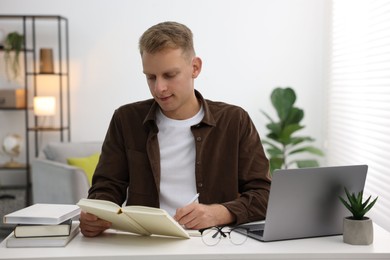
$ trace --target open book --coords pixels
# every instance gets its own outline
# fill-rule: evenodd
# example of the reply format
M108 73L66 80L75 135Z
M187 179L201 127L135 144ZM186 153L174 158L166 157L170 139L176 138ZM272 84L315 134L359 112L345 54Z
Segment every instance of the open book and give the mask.
M185 238L189 238L189 234L163 209L143 206L131 206L121 207L114 203L106 200L86 199L81 199L77 204L82 210L95 215L100 218L112 223L112 228L143 235L150 235L154 234L158 235L178 237Z

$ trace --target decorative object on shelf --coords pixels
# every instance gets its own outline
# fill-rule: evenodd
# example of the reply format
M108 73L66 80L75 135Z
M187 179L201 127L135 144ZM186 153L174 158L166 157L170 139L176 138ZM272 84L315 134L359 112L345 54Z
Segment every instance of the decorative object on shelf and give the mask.
M14 79L18 77L20 72L19 55L22 52L23 48L24 40L24 36L15 31L7 34L4 44L4 48L5 52L4 57L6 65L6 73L9 80L10 76L9 69L11 69L13 78ZM12 56L11 52L14 52Z
M41 48L40 51L40 73L43 74L53 74L54 72L53 52L54 51L50 48Z
M45 119L49 116L53 116L55 115L56 101L54 96L35 96L33 102L34 111L34 115L39 117L43 117L43 121L39 125L38 123L38 127L44 127L45 125Z
M271 131L267 134L268 140L264 139L262 143L268 147L267 151L270 159L270 169L271 173L276 169L284 168L285 169L294 164L299 168L312 167L318 167L319 165L318 161L314 159L301 159L291 160L290 157L291 156L305 152L320 156L324 155L321 150L313 146L299 146L306 142L312 142L315 140L308 136L292 136L295 132L304 128L300 123L304 116L304 111L301 109L293 106L296 100L296 95L293 89L288 87L283 89L278 87L274 89L271 95L271 101L279 117L279 121L275 121L266 113L262 111L264 115L271 121L265 126Z
M18 89L1 89L0 92L0 108L25 108L26 106L25 93L25 89L21 88L16 88Z
M0 28L0 49L3 49L4 48L4 44L5 34L4 30Z
M363 202L363 191L358 192L357 197L354 192L351 194L346 187L344 192L346 193L348 202L340 196L339 197L341 201L344 205L352 214L353 216L345 217L343 223L343 242L354 245L369 245L373 243L373 225L372 221L369 217L365 217L365 214L373 207L376 202L378 198L377 196L370 204L371 195L368 199Z
M24 167L22 166L24 165L14 160L14 158L19 156L20 154L21 149L23 141L22 137L16 134L9 134L3 139L2 148L5 154L9 156L10 160L3 165L3 167L12 168Z

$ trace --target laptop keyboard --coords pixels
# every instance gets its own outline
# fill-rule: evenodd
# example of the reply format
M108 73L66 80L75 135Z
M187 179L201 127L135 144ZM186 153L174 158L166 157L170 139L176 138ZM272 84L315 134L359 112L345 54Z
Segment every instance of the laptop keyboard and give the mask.
M257 235L262 237L264 232L264 230L250 230L250 233Z
M244 224L243 226L250 230L247 232L250 232L249 233L259 237L263 237L264 229L264 223L259 223L261 224Z

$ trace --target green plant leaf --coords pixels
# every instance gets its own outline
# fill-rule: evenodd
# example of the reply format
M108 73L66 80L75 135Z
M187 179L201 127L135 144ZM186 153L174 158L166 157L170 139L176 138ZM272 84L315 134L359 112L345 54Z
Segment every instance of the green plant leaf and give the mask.
M294 154L299 153L306 152L320 156L324 156L324 153L319 149L315 147L311 146L307 146L305 147L304 147L290 151L288 154Z
M4 46L5 52L4 57L6 65L6 72L8 79L9 77L8 66L12 70L13 76L13 78L17 78L19 74L20 70L19 61L19 57L20 53L22 50L24 42L24 36L15 31L16 32L12 32L8 33L4 42ZM15 52L14 53L13 57L11 57L11 52Z
M275 148L269 148L268 150L267 148L267 153L269 154L271 158L274 157L283 157L283 151L279 150L281 149Z
M279 123L270 123L265 126L270 130L271 130L271 133L276 136L280 136L281 130L282 132L281 124Z
M286 120L288 117L290 113L292 107L295 102L296 98L295 91L290 88L277 88L275 89L274 89L271 95L271 101L278 114L279 118L282 122Z
M261 140L261 141L263 145L267 145L273 147L278 148L278 145L274 143L267 139L265 139Z
M348 210L353 214L354 210L352 208L345 199L340 196L339 197L341 201Z
M310 137L291 137L290 142L291 145L296 145L306 141L311 142L315 141L315 139Z
M293 106L290 110L288 117L285 119L284 123L285 125L294 124L299 124L302 119L303 119L304 115L304 111L302 109L294 107Z
M295 163L296 163L298 168L303 168L314 167L318 167L319 165L318 161L314 159L309 159L307 160L296 160Z
M371 196L369 196L367 200L362 204L362 208L365 208L369 202L371 198Z
M283 144L287 145L291 143L291 135L295 132L302 129L304 127L298 124L290 124L292 125L287 125L286 127L282 129L280 136L280 140Z
M261 111L268 119L271 123L274 123L274 121L268 114L263 111Z
M278 135L274 133L271 133L267 134L267 137L270 139L275 141L276 142L280 143L280 135Z
M275 171L273 170L280 169L281 169L283 165L284 161L282 158L278 158L274 157L275 158L270 158L269 162L270 164L270 171L271 173Z
M370 204L367 204L369 205L365 207L363 212L363 216L373 207L376 202L378 198L377 196ZM370 200L371 196L367 199L367 202Z

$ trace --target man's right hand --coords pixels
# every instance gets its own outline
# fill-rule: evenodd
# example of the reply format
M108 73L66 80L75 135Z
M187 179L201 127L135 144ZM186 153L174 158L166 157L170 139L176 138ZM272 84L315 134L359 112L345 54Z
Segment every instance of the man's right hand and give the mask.
M80 229L82 234L87 237L94 237L100 235L102 232L111 227L111 223L107 221L100 219L96 216L92 214L88 213L82 211L80 214Z

